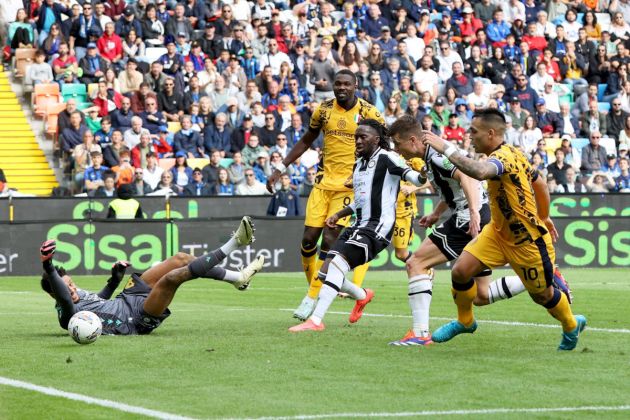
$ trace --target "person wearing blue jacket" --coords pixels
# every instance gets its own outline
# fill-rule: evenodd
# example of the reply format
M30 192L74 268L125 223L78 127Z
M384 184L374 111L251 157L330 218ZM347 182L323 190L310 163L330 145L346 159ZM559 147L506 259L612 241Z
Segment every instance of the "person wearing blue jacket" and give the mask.
M267 210L267 215L278 217L285 217L300 216L299 198L296 192L291 187L291 180L288 174L283 174L280 178L281 188L276 191L272 197Z

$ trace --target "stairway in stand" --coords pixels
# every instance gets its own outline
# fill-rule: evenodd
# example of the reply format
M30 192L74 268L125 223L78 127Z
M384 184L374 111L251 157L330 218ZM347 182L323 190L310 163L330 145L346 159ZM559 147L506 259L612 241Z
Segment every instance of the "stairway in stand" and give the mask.
M39 145L23 111L16 94L12 91L7 72L0 66L0 168L4 171L9 187L16 189L21 193L49 196L53 187L58 187L56 177Z

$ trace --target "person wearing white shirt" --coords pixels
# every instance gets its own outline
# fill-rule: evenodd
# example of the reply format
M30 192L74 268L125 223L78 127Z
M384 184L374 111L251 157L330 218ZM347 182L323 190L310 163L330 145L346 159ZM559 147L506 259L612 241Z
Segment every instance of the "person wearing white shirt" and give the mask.
M556 35L556 25L549 21L547 12L543 10L540 10L537 15L536 28L535 35L538 36L548 37L550 39L555 39Z
M488 95L483 92L483 88L484 84L482 81L478 80L474 82L473 88L473 92L469 94L466 98L470 107L473 111L478 108L486 108L490 99Z
M145 133L150 134L148 130L142 127L142 119L138 116L133 116L131 120L131 128L125 131L123 137L125 146L131 150L140 143L140 139L141 135Z
M416 90L419 94L426 91L430 92L433 100L437 98L439 81L437 72L430 68L432 63L430 56L424 55L421 60L420 67L414 72L413 79L413 83Z
M415 63L422 58L424 54L425 44L424 39L417 37L417 28L413 25L408 25L407 30L407 36L404 40L404 42L407 46L407 52L412 58Z
M566 39L573 42L577 42L579 38L578 31L583 26L581 22L577 21L577 15L575 11L570 9L565 13L565 17L566 21L561 25L565 28Z
M153 152L149 152L146 156L147 162L147 166L144 170L143 175L143 181L147 183L154 191L161 179L162 174L165 170L159 166L156 154Z
M269 51L267 54L263 54L260 58L260 68L265 68L268 64L272 70L272 74L275 76L279 76L280 72L280 67L283 62L288 62L292 72L293 70L293 64L291 60L288 55L283 52L279 51L277 42L275 39L271 39L268 43Z
M241 182L237 187L236 191L236 195L248 196L257 195L269 195L265 185L260 182L256 180L255 175L252 169L248 168L245 173L245 182Z
M537 71L530 77L529 82L531 88L534 89L539 96L545 91L545 84L550 84L553 86L554 82L553 78L547 73L547 65L543 62L539 62L536 67Z
M455 62L460 62L463 67L463 62L459 53L453 51L449 43L447 42L441 42L439 46L440 50L440 54L435 57L439 60L440 64L438 75L440 80L445 82L447 80L452 77L452 67Z
M504 7L504 16L506 21L513 23L517 18L524 22L526 21L525 8L524 4L519 0L509 0L508 5Z
M546 82L545 85L544 90L539 96L545 100L546 106L547 109L555 113L560 113L559 96L554 90L554 86L553 82Z

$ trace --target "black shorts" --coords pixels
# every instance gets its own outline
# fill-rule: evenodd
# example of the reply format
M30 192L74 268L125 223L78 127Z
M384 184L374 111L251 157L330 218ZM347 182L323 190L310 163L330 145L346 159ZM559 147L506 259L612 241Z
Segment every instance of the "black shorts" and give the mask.
M167 308L162 315L158 317L153 316L145 313L143 309L145 301L152 289L145 283L141 279L139 274L134 273L122 293L115 298L124 300L125 314L120 314L126 316L129 321L126 325L128 330L127 334L131 335L136 334L141 335L150 333L162 323L171 313Z
M434 244L439 248L442 253L450 261L457 259L462 252L464 248L473 238L467 232L470 224L466 221L458 220L457 213L453 213L451 217L433 230L429 237ZM480 227L483 228L490 220L490 209L488 204L484 204L480 210ZM491 275L491 270L484 270L479 276Z
M351 269L370 261L376 257L379 253L390 244L385 238L377 235L373 230L368 229L349 227L343 231L335 243L332 250L329 251L329 254L336 255L342 255L349 265Z

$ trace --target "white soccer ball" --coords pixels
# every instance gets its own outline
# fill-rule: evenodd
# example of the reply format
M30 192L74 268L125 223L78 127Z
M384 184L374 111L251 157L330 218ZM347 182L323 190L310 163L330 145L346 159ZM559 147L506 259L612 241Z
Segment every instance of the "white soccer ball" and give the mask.
M75 342L82 344L89 344L95 341L102 334L102 324L100 318L92 312L88 311L80 311L73 315L68 324L68 332Z

